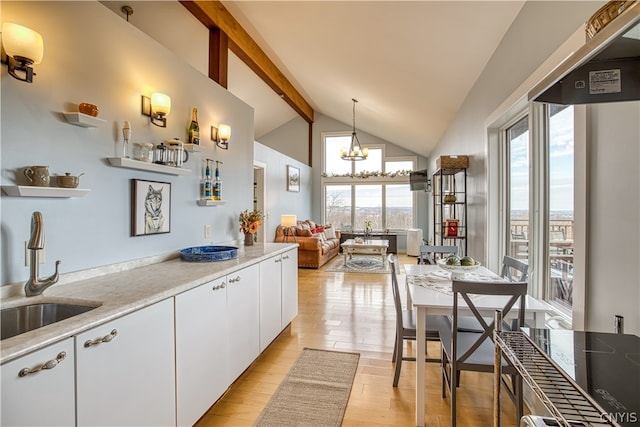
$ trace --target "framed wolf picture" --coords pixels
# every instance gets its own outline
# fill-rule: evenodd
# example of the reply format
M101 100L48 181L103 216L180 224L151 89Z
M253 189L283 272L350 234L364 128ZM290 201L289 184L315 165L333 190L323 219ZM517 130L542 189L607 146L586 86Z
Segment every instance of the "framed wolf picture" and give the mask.
M132 204L131 227L131 236L139 236L155 234L169 233L171 222L171 183L145 180L132 179Z

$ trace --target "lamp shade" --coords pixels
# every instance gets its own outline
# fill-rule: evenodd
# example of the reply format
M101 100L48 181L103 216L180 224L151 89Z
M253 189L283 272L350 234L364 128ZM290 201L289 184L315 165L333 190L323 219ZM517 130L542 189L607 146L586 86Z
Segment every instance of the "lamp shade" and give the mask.
M224 124L220 124L218 130L218 138L223 141L227 141L230 139L231 133L231 127L228 125Z
M295 215L281 215L280 225L287 227L291 227L296 226L297 222L297 216Z
M25 58L31 61L35 64L41 63L43 55L43 39L41 35L27 27L12 23L3 23L2 28L2 44L7 55L12 57L17 60L19 58Z
M171 105L171 100L169 96L162 93L151 93L151 108L153 113L167 115L170 113Z

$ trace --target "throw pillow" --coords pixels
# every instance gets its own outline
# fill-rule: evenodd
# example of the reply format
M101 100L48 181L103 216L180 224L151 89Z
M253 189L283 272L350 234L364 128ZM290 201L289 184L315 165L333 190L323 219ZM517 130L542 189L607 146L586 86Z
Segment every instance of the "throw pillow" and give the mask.
M334 228L332 227L328 227L330 228L325 228L324 232L327 239L337 239L337 236Z

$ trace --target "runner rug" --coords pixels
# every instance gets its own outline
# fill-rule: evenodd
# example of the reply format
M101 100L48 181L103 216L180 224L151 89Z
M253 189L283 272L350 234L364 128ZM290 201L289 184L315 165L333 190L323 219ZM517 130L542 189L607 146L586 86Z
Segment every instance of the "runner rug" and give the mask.
M388 264L383 262L380 256L353 256L345 266L344 257L345 256L339 255L326 267L325 272L340 272L363 273L388 273L390 272Z
M260 427L308 426L340 426L346 409L359 359L359 353L353 353L318 350L305 348L253 426Z

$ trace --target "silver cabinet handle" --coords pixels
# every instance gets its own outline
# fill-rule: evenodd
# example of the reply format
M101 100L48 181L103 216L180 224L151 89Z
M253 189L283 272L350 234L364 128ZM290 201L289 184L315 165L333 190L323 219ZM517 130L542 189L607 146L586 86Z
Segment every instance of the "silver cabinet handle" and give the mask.
M44 370L48 370L54 368L66 358L66 352L62 351L57 355L55 359L50 360L34 368L25 368L21 369L18 373L19 377L24 377L31 374Z
M229 279L229 282L233 283L241 281L240 280L240 276L236 276L236 278L233 278Z
M284 255L282 258L286 260L287 259L289 259L289 256L288 255Z
M111 334L106 335L103 337L97 338L93 340L88 340L84 343L84 347L87 348L103 343L107 343L111 341L114 337L116 337L118 333L116 329L114 329L109 333Z
M276 263L278 263L282 261L280 258L278 258L273 261Z
M212 290L216 290L223 289L226 287L226 283L224 282L219 285L215 286L212 287Z

